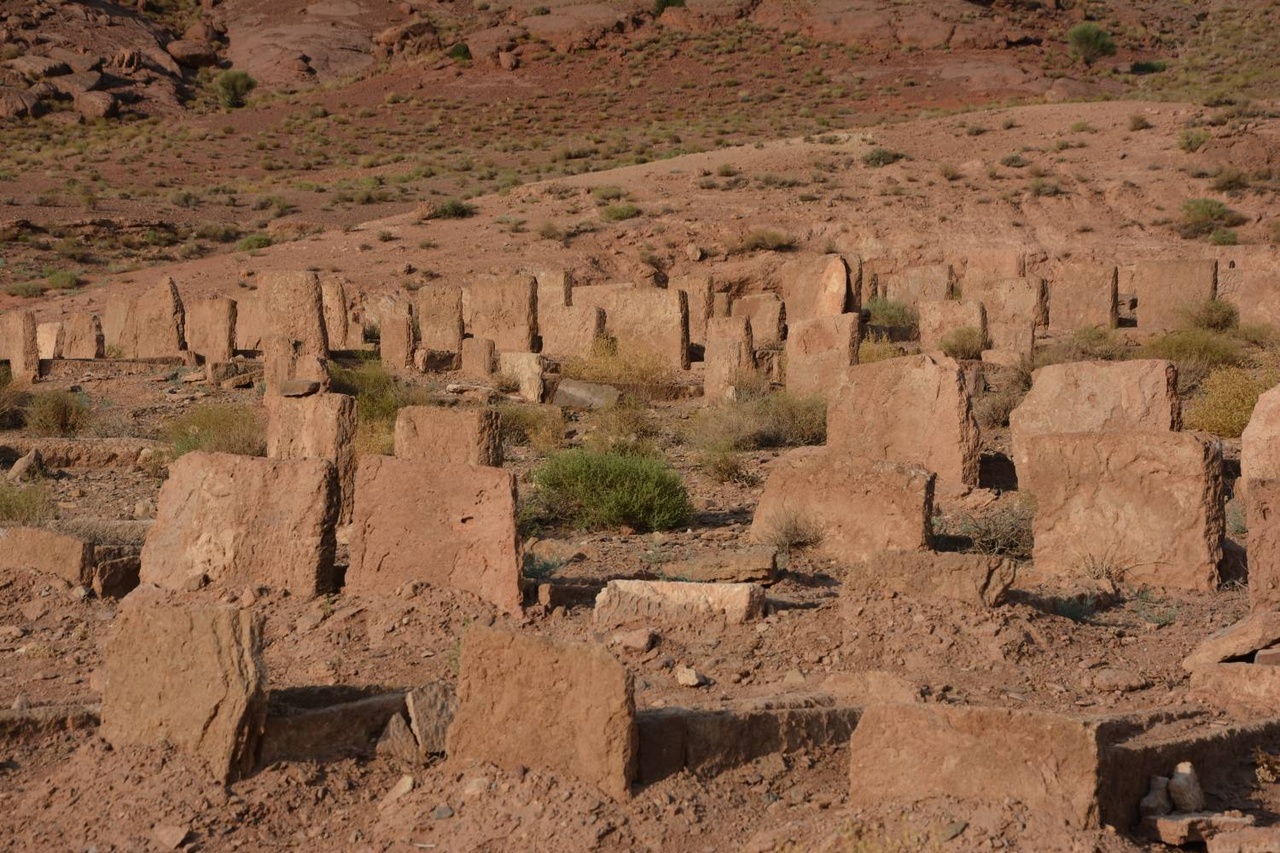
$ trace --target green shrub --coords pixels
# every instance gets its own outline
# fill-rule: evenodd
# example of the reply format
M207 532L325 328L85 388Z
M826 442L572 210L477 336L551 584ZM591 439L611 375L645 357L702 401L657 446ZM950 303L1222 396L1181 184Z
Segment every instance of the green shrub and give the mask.
M1181 218L1176 229L1182 237L1188 239L1210 235L1216 230L1243 224L1248 218L1227 207L1222 201L1205 198L1193 198L1184 202L1181 208Z
M869 314L869 325L895 330L895 337L911 339L918 337L919 317L915 309L903 303L879 297L869 299L865 307Z
M11 284L6 287L6 292L13 296L25 298L35 298L43 295L48 286L41 282L19 282Z
M1214 368L1238 366L1241 360L1240 344L1235 338L1222 333L1204 329L1185 329L1164 334L1148 341L1141 347L1142 357L1173 361L1178 366L1180 390L1186 391L1199 385Z
M862 161L866 166L876 168L883 167L897 162L907 157L904 153L880 147L875 147L862 156Z
M1067 37L1071 55L1083 61L1087 66L1091 66L1097 59L1116 54L1116 45L1111 35L1096 23L1084 22L1068 30Z
M1227 301L1219 299L1210 299L1188 312L1187 322L1190 328L1222 332L1226 332L1239 327L1239 311L1235 305Z
M605 206L601 211L601 217L606 221L611 222L615 222L627 220L637 217L641 214L640 208L634 204L630 203L616 203Z
M1180 149L1187 153L1193 153L1199 150L1211 138L1211 134L1205 130L1197 128L1189 128L1184 130L1180 133L1178 144Z
M687 523L692 514L692 507L680 476L662 460L651 457L572 450L554 454L532 472L531 477L537 488L537 500L550 520L589 530L626 526L638 531L674 529Z
M654 10L654 16L658 17L668 8L684 8L686 5L686 0L656 0Z
M62 391L52 391L32 394L25 407L24 423L27 430L31 435L44 436L69 437L80 433L88 424L90 420L89 408L83 397L74 393Z
M1065 340L1058 341L1048 346L1037 348L1034 359L1034 368L1042 367L1047 365L1079 361L1103 360L1107 361L1122 360L1127 356L1127 348L1111 328L1084 327L1075 331Z
M263 249L272 245L273 241L271 237L265 234L255 234L246 237L238 241L236 245L236 251L253 251Z
M447 53L448 57L457 61L468 62L472 60L472 55L468 46L465 42L459 42L452 47Z
M0 429L16 428L22 424L22 417L27 401L27 394L19 389L7 387L7 382L0 381ZM6 368L4 376L0 380L8 376Z
M263 456L266 452L266 427L264 413L258 406L200 403L167 423L166 432L172 445L175 458L191 451L227 453L250 456Z
M356 448L359 454L390 454L394 447L394 426L399 409L406 406L430 404L429 394L423 389L403 384L378 362L365 362L354 368L343 367L331 362L329 368L332 391L355 396L357 403L357 425Z
M943 336L940 342L941 349L948 357L959 360L978 360L988 345L987 338L980 329L970 326L964 326L952 330Z
M1233 246L1239 244L1239 235L1235 230L1227 228L1218 228L1211 232L1208 238L1208 242L1217 246Z
M1236 438L1241 435L1264 388L1250 373L1240 367L1217 368L1209 373L1202 383L1199 396L1188 405L1184 415L1184 424L1187 429L1207 431L1223 437Z
M476 206L457 198L450 198L435 204L428 213L428 219L462 219L474 216L477 211Z
M49 274L46 278L46 283L49 288L59 290L67 290L77 288L81 283L81 279L76 273L66 270L57 270Z
M53 505L46 486L37 483L28 485L11 484L0 478L0 525L37 526L48 520L53 514Z
M222 106L233 109L244 106L247 96L257 86L256 82L247 72L240 70L227 70L219 74L214 81L214 90L217 97Z

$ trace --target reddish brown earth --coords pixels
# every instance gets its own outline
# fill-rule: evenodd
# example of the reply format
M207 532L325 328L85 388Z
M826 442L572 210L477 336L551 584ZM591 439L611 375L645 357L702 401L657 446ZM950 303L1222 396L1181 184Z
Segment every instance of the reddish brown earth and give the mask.
M711 271L741 293L772 289L786 253L737 251L749 232L771 228L799 246L909 264L944 261L978 244L1021 248L1039 273L1066 259L1269 255L1274 234L1277 121L1269 103L1227 103L1210 95L1253 90L1229 69L1257 60L1241 47L1237 64L1212 65L1192 10L1160 3L1111 4L1104 19L1122 36L1120 53L1089 70L1066 59L1063 31L1087 12L970 3L824 6L694 3L653 20L648 8L439 4L422 52L375 60L370 36L407 19L391 4L225 2L209 16L229 33L220 55L262 81L248 107L222 112L195 72L125 74L112 90L135 95L119 119L79 124L64 102L40 119L0 119L1 284L21 286L62 268L81 275L81 288L32 298L0 292L0 311L23 306L50 320L172 274L185 296L248 293L261 271L308 268L340 274L369 296L516 267L568 268L582 285ZM848 810L848 748L828 748L765 758L706 780L681 773L615 802L590 786L535 767L519 773L449 760L415 772L417 788L385 809L378 805L402 771L389 759L279 764L224 789L176 751L108 747L91 728L5 734L0 762L0 845L7 849L161 849L157 828L187 829L185 849L452 850L671 850L1148 849L1111 832L1046 832L1018 803L891 805L869 813ZM767 619L743 626L663 626L653 651L613 650L635 677L637 706L710 708L786 693L830 692L851 705L877 698L847 693L840 674L884 670L924 700L1087 713L1196 706L1181 661L1203 637L1243 616L1249 603L1238 585L1202 595L1127 592L1118 604L1088 613L1024 572L1008 604L991 611L883 596L844 612L838 596L845 568L797 551L770 592ZM271 687L334 685L398 688L455 677L460 636L473 622L572 639L601 639L586 605L504 616L470 596L426 587L410 598L299 600L274 591L202 591L182 596L192 602L234 601L265 613ZM0 703L37 706L100 702L102 651L118 606L43 575L0 573ZM678 434L700 401L652 404L663 451L686 480L699 513L688 530L660 534L551 532L543 549L569 557L557 581L655 577L659 564L742 544L774 451L748 452L743 476L724 484L708 476ZM80 388L94 406L93 434L165 438L164 423L202 401L255 404L257 393L183 384L174 366L60 365L41 390ZM192 17L173 4L115 27L72 25L87 3L35 3L50 14L18 27L32 3L0 3L1 44L38 54L63 41L103 56L179 34ZM163 471L66 469L47 480L61 521L151 518ZM1183 200L1219 198L1244 215L1239 249L1183 240L1173 232ZM478 46L513 40L520 67L508 72L479 55L468 65L442 56L461 37ZM590 189L618 186L641 215L611 224ZM278 245L249 252L213 236L217 226L273 235ZM434 201L471 196L478 214L462 221L423 218ZM1011 496L985 490L940 506L943 516L990 509ZM1274 783L1248 792L1248 804L1266 820L1280 807ZM1169 59L1171 80L1116 71L1139 59ZM1250 175L1245 189L1214 191L1211 180L1228 167ZM673 679L676 665L694 666L711 684L687 689ZM523 477L538 458L526 447L509 449L508 466ZM876 146L907 155L880 169L861 161ZM1235 11L1213 8L1202 29L1240 24ZM984 432L984 449L1008 452L1006 433ZM1195 152L1179 144L1188 128L1209 134ZM1114 690L1113 669L1141 688ZM503 25L541 34L541 41L494 29ZM954 840L938 841L960 819L968 825ZM446 378L418 380L438 392Z

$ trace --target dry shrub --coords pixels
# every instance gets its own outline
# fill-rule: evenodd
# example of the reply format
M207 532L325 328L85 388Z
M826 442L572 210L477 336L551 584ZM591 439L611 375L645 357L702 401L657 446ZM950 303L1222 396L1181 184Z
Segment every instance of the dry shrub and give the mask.
M1004 368L997 374L1002 380L996 388L979 394L974 401L974 415L981 428L992 429L1008 426L1010 413L1023 401L1031 386L1031 372L1023 368Z
M21 425L23 412L27 399L27 394L19 389L9 387L4 379L8 376L7 371L0 375L0 429L16 428Z
M698 466L709 477L720 483L736 483L746 486L759 485L759 478L750 472L744 464L742 453L728 448L715 448L703 452L699 455Z
M657 425L650 413L640 403L625 397L619 404L589 413L584 417L583 446L596 453L616 453L626 455L653 456L657 453L655 442L658 432Z
M940 342L940 346L945 355L956 360L978 360L988 345L987 338L980 329L970 326L964 326L952 330L943 336Z
M764 525L762 538L764 542L780 550L793 550L814 547L822 542L822 530L820 526L804 514L796 510L785 508L772 514Z
M970 540L966 550L978 553L1021 560L1031 560L1033 544L1033 521L1035 513L1035 504L1029 496L1019 495L1003 501L989 511L981 514L963 514L956 519L949 533Z
M26 485L12 484L0 479L0 524L9 524L23 526L38 526L47 521L53 514L53 504L47 489L44 485L39 483Z
M68 437L80 433L90 422L89 407L81 395L63 391L51 391L32 394L27 401L23 418L27 431L35 436Z
M258 407L236 404L202 403L171 420L166 426L166 431L173 448L174 458L193 451L228 453L251 456L263 456L266 452L266 427L264 411Z
M1207 300L1187 312L1185 325L1190 328L1222 332L1227 332L1239 326L1239 312L1236 306L1227 301L1215 298Z
M861 342L858 353L858 364L867 364L904 356L907 354L906 349L900 345L892 342L888 334L873 333Z
M609 384L636 385L657 385L670 384L675 378L675 372L661 355L648 350L632 350L618 346L614 338L600 337L594 341L590 355L568 359L562 367L561 375L566 378Z
M705 452L750 450L772 447L819 445L826 440L826 402L821 396L800 396L782 392L754 399L726 402L700 410L689 422L685 438L691 445Z
M557 407L507 402L496 406L499 416L501 433L504 446L528 446L540 455L545 455L561 447L565 437L565 425L562 411Z
M1075 330L1068 339L1055 342L1048 346L1037 348L1034 359L1034 367L1038 368L1049 365L1069 362L1102 360L1107 361L1122 360L1126 357L1127 349L1124 343L1111 329L1087 327Z
M1199 396L1188 405L1184 414L1184 425L1189 429L1207 431L1223 437L1235 438L1240 436L1247 425L1260 395L1264 389L1262 384L1243 368L1227 367L1212 370L1201 384Z

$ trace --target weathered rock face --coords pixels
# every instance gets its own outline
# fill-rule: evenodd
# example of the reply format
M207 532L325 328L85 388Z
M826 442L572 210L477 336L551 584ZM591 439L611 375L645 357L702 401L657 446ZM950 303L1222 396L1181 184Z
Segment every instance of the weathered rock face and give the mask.
M986 313L981 302L970 300L948 300L937 301L921 301L918 306L921 351L932 352L941 350L943 340L949 333L962 328L974 328L985 338L987 334Z
M542 403L546 389L544 377L547 368L544 358L538 353L503 352L498 355L498 367L499 373L513 381L519 396L528 402Z
M267 325L264 315L263 301L256 296L240 297L237 301L237 316L235 349L256 352L263 350L263 337L266 331ZM110 343L109 334L106 342Z
M538 327L536 281L531 275L481 276L473 281L464 300L464 315L467 319L468 331L476 338L485 338L493 341L498 351L533 352Z
M598 625L614 626L636 621L661 624L698 624L710 618L722 619L729 624L739 624L761 617L765 599L763 587L752 583L707 583L612 580L596 599L594 618Z
M1049 328L1056 333L1068 333L1085 328L1114 328L1118 321L1118 273L1114 264L1099 264L1084 262L1071 262L1063 265L1049 284Z
M789 322L858 311L860 307L860 292L862 277L862 266L860 258L849 261L836 253L788 261L777 271Z
M413 459L443 463L501 467L503 459L499 414L493 409L467 409L432 406L413 406L401 408L398 413L395 428L395 457L405 459Z
M922 302L930 301L934 302L946 300L951 296L954 277L950 265L941 264L905 268L899 272L878 274L876 278L876 288L878 297L916 307Z
M105 356L105 341L100 321L97 315L81 312L69 316L64 322L63 335L63 357L69 359L97 359Z
M191 300L186 309L186 335L188 349L207 362L229 362L234 355L236 332L237 304L234 300L223 297Z
M793 322L790 326L786 346L786 383L788 391L802 395L824 394L839 386L857 359L860 335L860 314L853 313L827 316Z
M1250 479L1246 484L1247 496L1247 523L1248 583L1251 606L1256 610L1280 610L1280 478Z
M966 283L963 292L964 299L981 301L985 309L988 335L993 349L1008 353L1011 358L1030 358L1034 346L1036 327L1044 325L1047 318L1046 288L1043 279L1030 277L1004 279Z
M359 324L353 322L346 289L343 279L332 275L327 275L320 279L324 324L326 332L326 339L331 350L349 350L361 348L363 342L363 331Z
M843 588L847 600L858 601L875 592L891 592L909 597L947 599L980 606L992 607L1001 603L1016 577L1016 564L1009 559L979 554L908 551L882 552L854 567L846 574Z
M854 456L844 448L814 447L790 451L774 463L752 523L750 535L755 542L778 544L803 538L818 542L822 552L847 564L865 560L882 551L924 549L930 544L934 475L921 468Z
M261 341L264 357L264 378L268 394L277 394L282 383L292 378L319 382L324 389L328 389L329 379L326 367L329 351L324 314L322 289L317 275L305 272L263 272L258 279L264 327Z
M706 341L707 320L712 316L714 284L711 276L707 274L697 275L673 276L668 283L668 290L685 291L688 308L690 345L704 346Z
M1280 325L1280 293L1274 285L1280 274L1280 263L1270 247L1259 247L1255 250L1237 246L1229 258L1223 258L1218 265L1217 297L1233 303L1239 311L1241 324L1265 324L1275 326Z
M589 306L562 306L544 309L539 307L539 326L542 343L542 352L558 356L574 356L585 357L591 354L598 339L606 335L606 316L603 308Z
M711 401L733 399L736 385L742 376L749 374L755 369L754 345L750 321L744 317L711 318L708 322L704 374L704 396Z
M1185 325L1189 314L1205 302L1216 297L1217 289L1217 261L1182 259L1144 261L1132 265L1132 284L1138 300L1137 314L1138 328L1147 331L1170 331Z
M787 321L783 302L777 295L770 293L745 295L734 300L731 309L732 316L744 316L750 320L753 333L754 345L761 349L779 348L783 343Z
M14 311L0 316L0 360L8 360L12 380L15 385L29 385L39 380L39 356L37 336L37 325L34 314L29 311Z
M458 712L448 734L449 758L488 760L506 768L541 767L564 772L596 785L612 798L627 798L636 772L637 738L631 674L601 646L570 643L473 627L463 638L459 667Z
M467 338L462 342L461 353L461 372L464 376L475 379L484 380L488 379L496 370L497 353L494 341L483 338Z
M912 703L867 706L850 741L850 805L856 808L896 801L908 803L931 797L951 797L968 801L1001 801L1009 796L1019 801L1039 818L1076 827L1091 827L1099 825L1098 782L1102 746L1096 723L1045 712Z
M319 459L273 460L217 453L188 453L170 465L170 476L160 491L156 518L142 551L141 581L172 589L183 590L192 578L201 574L216 582L236 586L260 584L308 596L332 590L336 523L339 506L334 465Z
M688 298L684 291L646 287L603 286L574 288L573 305L579 308L597 307L604 310L606 331L615 341L619 352L625 355L656 357L673 369L685 370L689 368L689 319Z
M50 360L62 358L63 338L63 324L59 322L49 322L37 324L37 349L39 360Z
M204 761L219 781L233 781L250 773L266 716L265 669L261 660L263 616L229 607L195 609L136 606L122 608L116 633L105 653L106 685L103 697L101 735L112 744L172 745Z
M414 341L412 321L406 309L395 313L383 316L380 326L380 359L383 366L391 373L397 375L408 373L413 369Z
M185 315L183 304L177 288L172 279L166 276L159 283L138 296L128 300L117 344L122 357L143 359L178 356L186 348L184 333Z
M1241 472L1240 480L1246 483L1253 479L1280 479L1280 385L1261 394L1241 438L1240 468Z
M1034 372L1032 387L1022 402L1009 416L1013 462L1019 471L1026 467L1026 443L1035 436L1048 434L1104 432L1171 432L1181 428L1181 409L1177 389L1177 369L1171 362L1159 360L1138 360L1123 362L1073 362L1047 366Z
M0 528L0 569L19 571L32 570L59 576L74 584L89 586L93 581L94 546L77 538L38 528Z
M920 355L855 366L848 371L845 384L832 394L828 412L828 444L851 455L917 465L936 473L941 484L950 490L977 485L979 469L979 432L962 372L954 362Z
M464 330L461 287L446 285L427 285L416 293L421 346L429 351L461 353Z
M267 457L274 459L321 459L332 464L336 473L339 505L338 524L345 524L350 520L353 502L356 465L355 441L357 428L357 407L355 398L335 393L325 393L301 398L274 396L265 397L264 401L267 412Z
M470 592L510 613L521 611L521 561L515 521L515 478L510 472L490 467L368 455L361 459L357 474L350 563L345 588L360 593L389 594L407 582L423 582Z
M1037 573L1066 578L1104 577L1157 587L1207 590L1216 587L1224 533L1224 518L1221 450L1218 442L1193 433L1094 433L1036 436L1026 442L1026 468L1019 472L1020 485L1036 499L1034 560Z

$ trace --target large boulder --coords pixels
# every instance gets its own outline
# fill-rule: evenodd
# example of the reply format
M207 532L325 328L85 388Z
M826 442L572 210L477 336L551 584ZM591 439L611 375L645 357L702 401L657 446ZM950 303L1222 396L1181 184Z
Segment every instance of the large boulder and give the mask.
M170 465L170 474L159 494L156 519L142 548L141 581L180 591L203 577L235 588L261 584L308 597L334 589L335 525L339 506L334 465L319 459L273 460L228 454L195 452L186 454Z
M774 462L751 525L750 536L756 542L788 546L801 539L817 544L825 554L846 564L868 559L881 551L927 549L931 538L934 475L919 467L858 457L841 448L813 447L792 450Z
M1171 362L1158 360L1139 360L1122 362L1075 362L1049 365L1034 372L1032 387L1020 404L1009 416L1013 462L1019 471L1026 467L1026 443L1033 437L1044 434L1137 431L1164 432L1177 431L1181 425L1181 408L1177 390L1177 369Z
M1224 534L1224 514L1221 448L1216 440L1189 433L1127 432L1041 435L1027 440L1025 468L1019 472L1020 485L1034 497L1036 505L1033 558L1037 574L1076 582L1090 579L1207 591L1217 587Z
M106 686L103 694L101 736L115 747L126 745L173 746L202 760L218 781L227 782L243 778L253 769L266 715L265 668L262 661L263 616L229 607L191 609L176 607L134 605L122 607L114 635L105 652Z
M952 491L978 484L980 452L978 428L962 372L954 361L919 355L855 366L847 371L845 383L832 394L828 412L828 445L858 456L920 466L937 474L940 484Z
M420 582L467 591L505 611L517 614L521 608L521 558L516 527L516 480L511 473L497 468L419 459L406 459L369 455L361 458L357 473L349 567L345 587L352 592L387 595L406 584Z
M488 761L507 768L538 767L561 771L596 785L612 798L627 798L637 766L637 735L632 680L628 671L599 644L579 644L474 627L463 638L459 665L458 710L447 740L449 758Z

